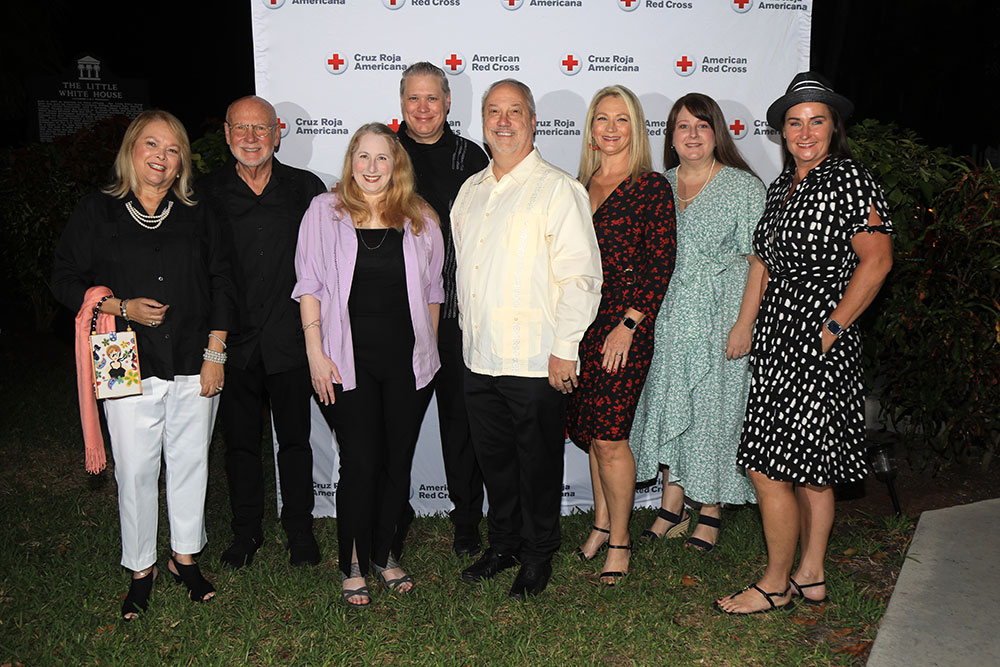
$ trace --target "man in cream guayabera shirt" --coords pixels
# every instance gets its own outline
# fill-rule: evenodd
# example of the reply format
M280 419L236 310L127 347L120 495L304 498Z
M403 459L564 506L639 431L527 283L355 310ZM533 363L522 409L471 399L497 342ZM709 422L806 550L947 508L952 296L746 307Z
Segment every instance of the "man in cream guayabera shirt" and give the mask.
M485 170L470 177L462 187L450 214L457 257L457 285L465 367L465 392L473 444L487 487L489 548L477 562L463 571L463 580L477 583L521 562L509 596L519 599L542 592L551 576L551 557L560 545L559 521L565 435L565 397L577 384L578 343L598 311L602 275L599 250L592 224L588 194L575 179L544 161L533 145L536 118L532 92L523 83L511 79L495 82L483 97L483 130L493 158Z

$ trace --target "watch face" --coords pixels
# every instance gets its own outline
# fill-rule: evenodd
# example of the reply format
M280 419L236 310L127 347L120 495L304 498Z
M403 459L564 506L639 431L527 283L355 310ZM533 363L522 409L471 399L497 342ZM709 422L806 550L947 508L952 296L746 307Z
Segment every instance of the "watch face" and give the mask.
M624 317L621 323L627 328L631 330L635 330L638 324L635 320L629 317Z
M829 318L826 323L827 328L832 335L838 336L842 333L842 328L839 323Z

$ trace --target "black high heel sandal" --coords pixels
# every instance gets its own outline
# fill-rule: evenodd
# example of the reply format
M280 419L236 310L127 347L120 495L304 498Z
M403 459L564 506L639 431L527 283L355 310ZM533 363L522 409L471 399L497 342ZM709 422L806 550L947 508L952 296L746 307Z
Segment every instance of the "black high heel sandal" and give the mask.
M690 537L685 541L685 546L691 546L705 553L709 552L716 546L721 530L721 517L718 518L705 515L701 512L698 518L697 525L704 525L713 528L717 530L715 543L711 543L696 537Z
M666 530L662 536L657 534L649 529L643 531L640 536L640 540L649 541L653 541L661 538L673 538L682 536L690 524L690 516L685 507L682 506L682 510L680 514L673 513L666 510L661 507L658 511L657 516L673 524L671 527Z
M615 586L619 580L627 576L629 572L621 571L603 571L599 576L599 581L607 586ZM615 545L608 543L608 549L622 549L631 552L633 547L631 540L628 545Z
M155 564L146 576L139 578L132 577L131 580L129 590L121 608L122 621L129 622L147 610L153 583L157 574ZM130 614L136 615L129 618Z
M600 533L607 534L609 537L597 549L593 555L588 557L583 550L582 547L577 547L574 553L575 553L580 560L584 562L588 562L596 558L599 553L608 546L608 542L610 539L610 530L601 528L593 524L592 530Z
M177 572L170 571L176 583L183 583L189 591L190 600L197 602L206 602L212 599L212 597L205 597L216 591L211 582L204 578L197 563L186 565L181 564L171 555L169 561L173 564Z

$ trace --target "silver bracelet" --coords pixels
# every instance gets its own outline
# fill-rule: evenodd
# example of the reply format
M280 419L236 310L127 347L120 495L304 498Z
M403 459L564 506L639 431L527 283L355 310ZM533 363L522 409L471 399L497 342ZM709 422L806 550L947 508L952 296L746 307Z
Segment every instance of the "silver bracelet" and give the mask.
M224 351L227 349L227 345L225 341L218 336L213 333L209 333L209 337L214 338L222 344Z
M127 304L130 298L125 298L120 300L120 312L121 316L126 322L130 321L127 314Z
M217 352L208 348L204 348L203 356L203 360L221 364L225 364L227 359L227 354L224 352Z

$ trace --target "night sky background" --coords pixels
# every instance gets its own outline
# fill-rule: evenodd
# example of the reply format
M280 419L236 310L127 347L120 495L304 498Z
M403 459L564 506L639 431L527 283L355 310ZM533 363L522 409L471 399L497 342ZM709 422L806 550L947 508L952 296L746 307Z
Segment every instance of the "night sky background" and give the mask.
M253 91L252 40L248 0L215 0L185 3L114 0L92 1L50 0L39 2L9 3L0 33L0 85L3 91L0 118L6 130L3 145L17 145L32 139L31 78L40 75L61 75L82 54L91 53L117 77L148 81L150 105L171 110L185 123L193 139L217 127L229 101ZM857 106L853 121L870 117L912 128L929 144L950 149L953 154L996 160L1000 139L1000 92L999 3L971 0L816 0L813 13L811 62L814 69L823 73Z

